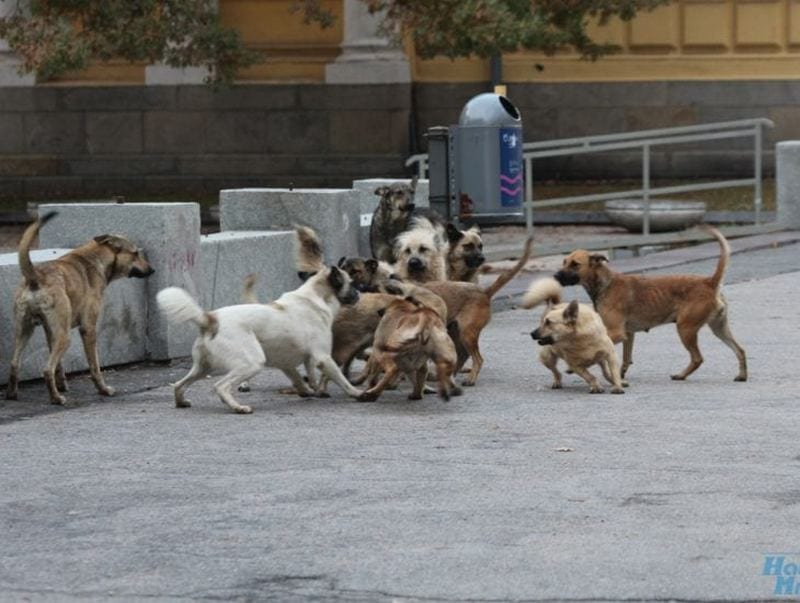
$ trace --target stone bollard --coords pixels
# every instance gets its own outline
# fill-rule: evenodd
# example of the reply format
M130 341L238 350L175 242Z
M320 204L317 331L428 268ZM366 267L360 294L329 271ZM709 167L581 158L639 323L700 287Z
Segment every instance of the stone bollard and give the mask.
M237 231L228 231L202 236L201 241L201 279L204 284L201 305L208 309L242 303L243 283L249 274L257 274L255 292L260 302L266 303L275 299L285 292L295 289L302 284L297 275L294 259L294 232L284 231L263 232Z
M327 263L336 263L341 256L353 256L358 254L359 214L359 203L353 191L345 189L287 189L251 188L222 190L220 194L220 225L222 231L291 230L295 224L306 225L313 228L320 236ZM271 258L264 258L265 263Z
M411 178L406 179L363 179L353 181L353 188L358 197L360 216L359 249L361 257L371 257L371 252L369 240L369 231L373 213L377 207L379 197L375 194L375 190L382 186L387 186L397 183L403 183L410 184ZM416 185L414 202L417 207L429 208L429 179L420 179Z
M776 164L776 214L777 222L788 229L800 229L800 141L784 141L776 144L775 160Z
M198 203L71 203L67 204L44 204L39 207L40 215L55 210L59 212L59 216L44 226L40 234L40 247L76 247L101 234L108 233L125 235L145 251L155 273L139 285L145 291L143 307L133 309L133 313L144 318L144 334L147 358L159 360L188 355L197 333L190 325L170 325L157 309L155 295L161 289L168 286L178 286L184 288L198 300L201 296L199 259L200 245L200 212Z

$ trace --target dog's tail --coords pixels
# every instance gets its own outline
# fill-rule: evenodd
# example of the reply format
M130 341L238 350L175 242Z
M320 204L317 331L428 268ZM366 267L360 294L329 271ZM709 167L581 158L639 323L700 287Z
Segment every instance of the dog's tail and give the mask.
M532 282L522 299L521 303L521 307L527 309L533 308L543 303L553 304L557 304L561 303L562 286L554 277L545 277Z
M256 304L260 303L254 291L255 284L257 280L257 274L252 273L245 278L243 287L242 298L243 303L252 304Z
M324 268L324 263L322 246L317 234L314 230L307 226L295 225L295 258L297 271L301 273L314 273L318 272Z
M29 289L35 290L39 288L38 277L30 258L30 247L34 239L38 234L41 227L56 216L57 212L51 211L30 224L26 229L19 244L18 259L21 272Z
M201 334L208 335L213 338L218 330L218 319L210 312L205 312L186 291L177 287L168 287L158 292L156 297L159 308L171 322L179 323L190 321L194 323L199 327Z
M731 253L729 244L721 232L712 226L703 223L700 227L718 241L721 249L719 261L714 273L710 278L712 284L715 289L718 289L722 281L728 265Z
M529 237L526 241L522 255L516 264L511 268L501 273L495 281L485 289L485 292L490 299L503 287L518 274L529 260L532 252L533 238Z

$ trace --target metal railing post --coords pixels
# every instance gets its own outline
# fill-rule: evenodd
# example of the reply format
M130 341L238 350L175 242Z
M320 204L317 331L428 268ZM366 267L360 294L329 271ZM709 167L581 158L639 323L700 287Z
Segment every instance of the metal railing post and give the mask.
M642 179L643 201L644 205L643 210L643 226L642 231L645 236L650 235L650 144L644 144L642 148Z
M532 157L526 157L524 166L525 174L525 204L526 232L528 237L533 237L533 185L532 162Z
M762 203L762 145L763 133L762 128L763 126L760 122L754 129L754 141L755 146L754 161L754 216L755 224L759 226L760 222Z

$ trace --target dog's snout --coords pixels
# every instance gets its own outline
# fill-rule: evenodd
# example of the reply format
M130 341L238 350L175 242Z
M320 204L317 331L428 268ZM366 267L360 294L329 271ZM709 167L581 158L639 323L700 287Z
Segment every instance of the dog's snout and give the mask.
M563 286L570 286L578 284L580 282L580 278L577 273L569 272L564 270L560 270L554 274L554 278Z
M533 340L537 340L540 338L540 334L538 329L536 329L530 333L530 335Z
M144 278L148 277L156 271L152 267L148 265L146 269L144 270L136 266L131 267L128 276L132 278Z
M346 294L340 298L340 302L346 305L352 305L358 302L360 295L359 291L354 286L348 289Z
M416 257L412 257L408 262L408 268L411 270L420 270L424 268L424 264L420 259Z
M485 261L485 256L482 254L478 254L476 255L467 257L466 262L467 266L471 268L476 268L482 265Z

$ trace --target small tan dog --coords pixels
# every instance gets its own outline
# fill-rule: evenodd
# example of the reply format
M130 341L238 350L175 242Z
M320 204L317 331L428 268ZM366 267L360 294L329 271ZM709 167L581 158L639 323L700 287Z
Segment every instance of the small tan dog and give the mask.
M29 250L42 225L54 218L57 212L51 212L31 224L24 233L19 246L19 261L23 282L16 291L14 305L15 327L15 342L6 394L6 399L18 399L18 374L21 355L37 325L43 325L50 351L44 375L52 404L65 405L66 399L61 392L68 390L62 363L62 359L70 343L69 334L71 328L79 327L92 379L100 395L112 396L115 391L105 383L101 372L96 343L97 321L101 310L103 293L110 282L123 277L146 278L154 272L140 249L123 236L106 234L97 237L56 260L34 266L30 259Z
M448 244L444 236L443 230L428 219L420 217L413 220L413 228L398 235L395 245L395 255L397 259L395 266L396 272L401 279L422 283L447 279L447 260Z
M582 284L601 316L613 343L623 342L623 360L621 372L623 378L632 362L634 334L666 323L675 322L681 340L690 355L690 363L682 372L672 375L673 380L684 380L704 362L697 343L698 330L707 323L713 333L735 353L740 368L734 381L747 381L747 368L745 351L734 339L728 323L727 304L720 288L730 257L730 248L724 236L716 229L707 225L702 227L719 242L721 253L715 273L708 277L689 275L654 276L626 275L612 271L607 265L608 260L605 256L581 250L572 251L563 261L563 268L553 276L564 286Z
M370 378L376 382L358 398L362 401L375 401L386 387L394 382L403 373L413 385L413 390L409 397L412 401L421 399L428 373L428 360L432 361L436 368L439 397L448 401L451 395L459 395L462 391L451 381L456 368L457 357L455 347L446 330L444 321L435 311L411 297L396 299L386 308L375 332L372 353L362 376L353 383L357 385Z
M448 280L469 282L477 284L480 269L486 259L483 253L483 243L478 225L463 231L459 229L453 224L448 222L446 226L446 233L449 245L446 257L447 265L447 276Z
M589 384L591 393L600 393L604 391L595 377L588 369L595 364L600 365L603 375L612 386L612 393L619 394L624 393L620 370L614 346L600 317L592 307L578 302L562 303L561 298L562 287L553 277L534 281L522 299L521 307L530 309L546 302L547 307L541 318L539 327L531 332L531 337L541 345L539 360L554 374L553 389L560 389L562 385L561 374L557 367L558 359L564 360L569 368Z

